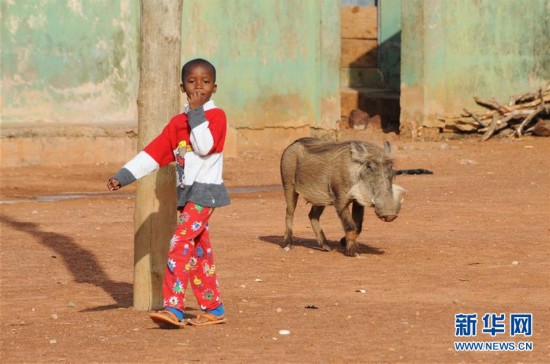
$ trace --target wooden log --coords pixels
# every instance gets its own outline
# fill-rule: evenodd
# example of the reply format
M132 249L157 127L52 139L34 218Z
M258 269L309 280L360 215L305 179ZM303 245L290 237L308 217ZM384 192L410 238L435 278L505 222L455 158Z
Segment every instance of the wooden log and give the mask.
M487 127L481 119L481 118L477 116L473 113L472 113L466 109L464 109L464 111L467 115L471 117L482 127Z
M484 133L481 140L484 141L488 140L496 131L498 131L497 127L503 125L504 123L495 115L493 117L490 125Z
M482 141L486 141L495 133L507 127L510 120L517 118L521 118L524 116L529 114L529 111L521 110L514 110L504 117L500 119L496 114L493 118L491 124L487 130L482 137Z
M515 109L513 107L509 107L505 105L502 104L495 99L493 97L492 101L494 104L499 106L499 110L505 110L505 112L509 112Z
M545 87L544 92L542 88L541 88L536 92L531 92L513 96L510 99L510 106L514 105L518 103L523 103L528 102L534 100L538 97L540 97L541 92L544 95L549 93L550 91L550 84L549 84Z
M519 95L511 96L509 104L509 106L513 106L519 103L530 101L534 100L536 97L536 93L532 92L533 93L528 93Z
M181 59L181 34L182 0L141 0L141 21L140 25L141 53L140 76L138 92L138 150L140 150L162 131L164 126L172 116L180 112L180 94L179 87ZM134 308L138 310L149 310L163 307L162 284L168 246L176 222L175 170L171 167L166 167L138 181L134 217Z
M508 107L505 107L499 103L494 100L488 100L482 99L478 97L474 97L475 102L479 104L480 105L494 109L503 114L512 110Z
M458 122L451 126L454 128L464 132L469 132L476 131L480 128L478 124L473 124L467 120L459 120ZM445 126L449 126L451 125L447 125Z
M541 104L541 105L531 112L520 124L516 129L516 134L519 138L522 134L523 130L529 123L534 117L544 110L544 104Z
M508 127L512 127L511 135L521 136L523 131L536 116L541 113L550 113L550 84L543 89L542 88L535 92L512 96L508 105L504 105L494 99L490 100L474 97L475 102L481 106L491 109L484 112L474 112L464 109L462 115L448 115L443 117L437 116L438 120L444 121L446 128L454 128L463 131L477 131L483 134L482 141L488 140L494 134ZM517 127L513 127L514 123L510 123L515 119L524 119ZM491 120L488 125L485 121Z

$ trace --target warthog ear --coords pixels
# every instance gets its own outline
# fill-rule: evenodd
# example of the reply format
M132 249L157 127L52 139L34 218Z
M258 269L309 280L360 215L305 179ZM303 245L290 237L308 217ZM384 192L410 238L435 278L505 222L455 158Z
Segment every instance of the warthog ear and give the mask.
M369 156L369 153L366 147L361 143L356 142L352 142L350 145L351 153L351 157L352 161L357 163L364 164L367 160Z
M387 141L385 141L384 144L384 151L388 157L391 155L391 146L389 142Z

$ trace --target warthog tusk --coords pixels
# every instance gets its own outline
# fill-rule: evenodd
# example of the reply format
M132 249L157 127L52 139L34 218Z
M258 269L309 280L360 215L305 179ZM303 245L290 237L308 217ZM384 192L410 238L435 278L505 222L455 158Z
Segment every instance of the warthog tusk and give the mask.
M376 204L374 200L374 198L371 199L373 205L375 206Z

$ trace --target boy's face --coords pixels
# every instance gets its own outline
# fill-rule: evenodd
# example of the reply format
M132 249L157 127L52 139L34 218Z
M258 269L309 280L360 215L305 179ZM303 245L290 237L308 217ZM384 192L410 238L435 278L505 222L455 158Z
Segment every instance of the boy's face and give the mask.
M217 86L215 83L214 77L211 70L207 65L198 64L189 69L189 70L184 77L183 84L181 84L181 89L187 96L189 100L194 100L204 103L210 100L212 94L216 92Z

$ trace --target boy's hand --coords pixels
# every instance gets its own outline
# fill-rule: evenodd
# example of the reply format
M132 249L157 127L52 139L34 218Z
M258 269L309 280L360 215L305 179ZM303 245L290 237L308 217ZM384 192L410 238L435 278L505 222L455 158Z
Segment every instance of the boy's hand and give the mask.
M116 179L114 178L110 178L108 182L107 186L109 190L113 191L117 190L121 188L120 182Z
M188 100L189 106L191 109L195 109L204 105L208 100L204 92L199 90L200 91L195 91L188 95Z

